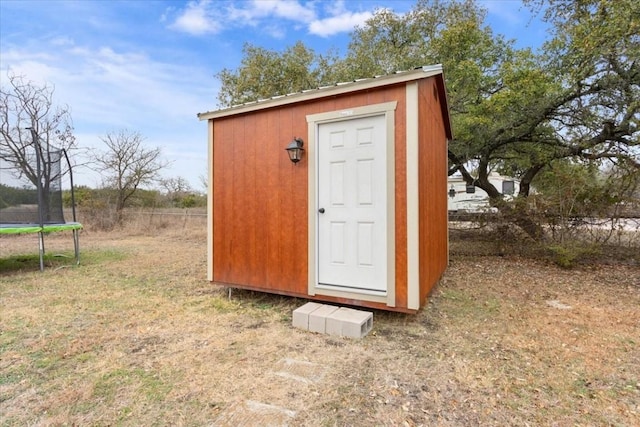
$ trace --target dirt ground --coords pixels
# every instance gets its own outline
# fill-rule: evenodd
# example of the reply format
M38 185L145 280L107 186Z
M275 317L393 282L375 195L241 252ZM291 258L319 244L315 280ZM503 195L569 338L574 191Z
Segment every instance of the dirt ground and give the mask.
M543 426L640 425L640 265L631 262L592 263L564 270L547 261L520 256L452 232L451 266L424 309L417 316L375 311L372 333L360 340L341 339L292 328L291 315L305 300L214 287L206 281L206 232L163 231L154 236L82 232L82 265L70 266L70 259L52 259L44 273L37 271L35 236L0 237L0 258L16 261L0 270L0 425L154 425L429 426ZM62 233L47 238L48 253L70 251L71 235Z

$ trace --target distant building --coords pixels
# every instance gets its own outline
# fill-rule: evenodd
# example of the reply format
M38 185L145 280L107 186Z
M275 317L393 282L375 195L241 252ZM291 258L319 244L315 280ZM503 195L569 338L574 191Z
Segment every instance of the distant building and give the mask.
M450 212L471 213L486 212L495 209L490 207L488 194L479 187L468 186L460 174L455 174L448 177L448 209ZM503 176L495 172L491 172L489 176L489 181L507 198L513 198L519 191L519 182L511 177Z

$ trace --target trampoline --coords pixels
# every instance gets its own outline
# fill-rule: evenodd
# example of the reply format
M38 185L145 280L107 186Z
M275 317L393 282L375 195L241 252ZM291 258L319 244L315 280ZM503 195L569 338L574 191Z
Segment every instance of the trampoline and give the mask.
M50 233L72 231L75 260L76 265L80 263L79 232L84 226L76 220L75 201L71 164L65 150L50 148L43 150L36 135L33 131L32 153L24 157L25 160L20 167L17 162L11 162L4 159L0 164L0 238L6 235L38 233L40 270L44 271L45 236ZM64 174L63 159L70 182L69 200L72 222L65 221L63 203L62 178Z

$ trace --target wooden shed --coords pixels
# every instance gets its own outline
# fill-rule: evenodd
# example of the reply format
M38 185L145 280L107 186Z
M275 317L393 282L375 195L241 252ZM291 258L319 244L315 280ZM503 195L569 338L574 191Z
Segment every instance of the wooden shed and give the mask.
M371 308L405 312L417 312L445 271L448 261L447 196L447 144L451 131L442 67L438 65L286 95L198 115L199 119L208 121L209 158L208 279L218 285ZM303 142L301 161L293 163L285 150L297 140Z

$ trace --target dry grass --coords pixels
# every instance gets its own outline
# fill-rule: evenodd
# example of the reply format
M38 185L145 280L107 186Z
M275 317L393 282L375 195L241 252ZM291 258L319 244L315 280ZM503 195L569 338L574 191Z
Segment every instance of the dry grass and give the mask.
M173 232L164 228L158 236L82 233L82 265L68 268L69 260L50 260L55 266L40 274L35 257L21 256L23 268L12 267L0 272L0 425L210 425L226 417L244 401L262 402L295 411L288 424L309 426L434 425L457 426L480 425L640 425L640 267L636 264L595 264L564 271L550 263L522 257L494 256L492 246L479 242L453 242L451 267L426 308L417 315L374 312L374 331L360 341L340 339L293 329L290 312L305 301L237 290L231 294L206 282L206 242L203 230ZM36 252L37 246L34 236L2 237L0 258ZM314 371L309 382L277 375L285 360L307 361ZM47 238L49 251L71 250L71 236L61 233Z

